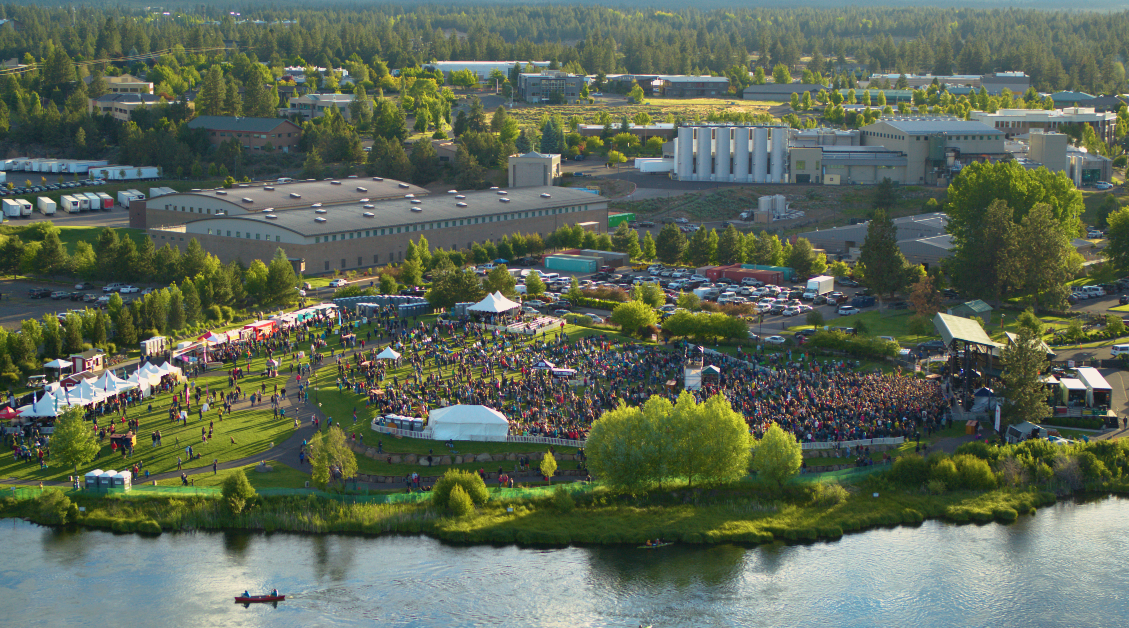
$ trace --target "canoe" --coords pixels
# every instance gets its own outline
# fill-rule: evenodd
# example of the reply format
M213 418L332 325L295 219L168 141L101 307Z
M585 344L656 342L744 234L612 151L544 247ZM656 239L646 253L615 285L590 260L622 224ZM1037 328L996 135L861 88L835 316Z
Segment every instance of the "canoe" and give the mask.
M249 597L239 596L235 597L235 602L240 603L258 603L282 601L285 600L285 595L254 595Z
M668 543L663 543L656 545L649 545L639 546L638 549L654 549L669 546L675 544L672 542L666 542Z

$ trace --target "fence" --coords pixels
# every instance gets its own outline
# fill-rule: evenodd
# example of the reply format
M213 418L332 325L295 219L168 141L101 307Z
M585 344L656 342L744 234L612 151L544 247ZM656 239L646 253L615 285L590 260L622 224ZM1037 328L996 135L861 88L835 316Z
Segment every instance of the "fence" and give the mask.
M587 444L585 440L577 440L535 436L507 436L506 442L513 443L523 443L540 444L567 447L583 447ZM371 428L375 431L393 436L420 439L435 440L429 428L422 431L415 431L403 430L374 424Z
M885 445L901 445L905 441L904 437L896 437L894 438L880 438L848 441L828 442L806 442L801 444L803 450L814 450L844 448L860 446Z

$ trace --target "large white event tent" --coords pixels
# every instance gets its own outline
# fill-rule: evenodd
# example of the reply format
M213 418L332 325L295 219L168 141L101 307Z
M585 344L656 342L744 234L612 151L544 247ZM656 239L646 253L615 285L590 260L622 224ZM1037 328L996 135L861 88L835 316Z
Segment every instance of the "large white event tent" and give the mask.
M510 300L498 291L492 294L489 294L481 301L467 308L469 312L492 313L502 313L521 308L520 304Z
M395 351L391 347L387 347L376 356L376 360L396 360L400 358L401 354Z
M506 441L509 430L509 422L503 414L491 408L479 405L456 405L429 411L428 427L434 440Z

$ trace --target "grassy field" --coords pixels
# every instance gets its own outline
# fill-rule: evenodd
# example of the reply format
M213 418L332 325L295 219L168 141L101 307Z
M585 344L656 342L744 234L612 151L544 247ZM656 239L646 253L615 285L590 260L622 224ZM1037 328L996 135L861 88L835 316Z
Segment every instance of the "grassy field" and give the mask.
M914 335L908 329L910 320L915 314L909 310L892 310L876 308L857 315L833 318L827 321L828 326L856 327L862 321L865 325L870 336L891 336L900 344L907 347L940 337L929 326L930 333L925 335ZM994 311L990 321L985 321L988 335L998 341L1002 341L1005 332L1015 332L1017 328L1017 314L1013 312L1004 312ZM1065 329L1070 324L1068 319L1051 316L1044 316L1039 318L1047 328L1044 338L1048 338L1056 331ZM787 328L791 332L811 327L809 325L799 325ZM1004 322L1001 328L1001 316Z
M257 463L241 467L252 486L257 489L266 488L304 488L306 482L310 480L310 475L301 471L293 469L274 460L266 460L267 464L272 467L272 471L264 473L256 472ZM190 476L194 486L201 487L220 486L227 477L234 473L237 469L220 469L217 474L199 474ZM157 480L159 486L181 486L180 479Z
M779 107L779 103L772 103L742 100L738 94L731 98L713 99L647 99L645 103L640 105L633 104L613 105L598 98L594 105L540 105L516 106L509 112L522 126L537 126L544 115L560 115L566 122L574 115L581 117L584 124L596 124L596 117L599 112L606 111L611 115L613 127L619 124L623 116L630 118L641 112L645 112L656 122L663 122L668 115L686 120L705 120L711 113L736 112L755 114L768 114L771 107Z
M267 451L275 443L282 443L294 430L292 413L285 419L274 419L268 402L251 409L245 403L219 421L217 407L213 406L200 420L193 395L193 406L186 426L175 425L168 420L168 411L172 398L169 393L163 393L127 410L128 418L140 421L134 454L130 459L111 452L108 437L97 459L78 469L80 475L97 468L123 470L137 463L144 462L144 469L154 474L177 470L177 457L184 460L184 469L209 466L214 458L222 462L251 456ZM17 462L10 453L0 458L0 477L32 480L65 481L75 470L50 462L46 469L40 469L36 462ZM275 386L284 387L289 376L285 363L279 377L269 378L258 375L264 370L265 357L254 358L247 376L238 383L244 391L258 390L265 384L268 398ZM228 390L226 370L213 370L195 380L196 386L214 391ZM214 420L213 438L206 443L202 443L200 430ZM150 434L158 429L163 435L163 445L152 448ZM189 444L201 458L188 462L185 449ZM104 417L99 424L108 428L108 419ZM119 434L124 432L122 423L117 423ZM292 396L297 391L288 391Z

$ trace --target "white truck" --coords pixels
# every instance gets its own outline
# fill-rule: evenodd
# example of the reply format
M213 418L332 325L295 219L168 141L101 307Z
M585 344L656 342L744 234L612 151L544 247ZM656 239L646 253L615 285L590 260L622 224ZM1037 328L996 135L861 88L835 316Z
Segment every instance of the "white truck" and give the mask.
M37 204L38 209L43 215L48 216L55 215L57 207L55 201L54 201L47 197L38 197Z
M818 296L828 294L834 290L834 277L824 275L812 278L808 280L802 299L807 300L813 300Z

